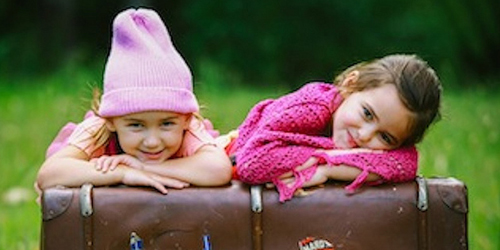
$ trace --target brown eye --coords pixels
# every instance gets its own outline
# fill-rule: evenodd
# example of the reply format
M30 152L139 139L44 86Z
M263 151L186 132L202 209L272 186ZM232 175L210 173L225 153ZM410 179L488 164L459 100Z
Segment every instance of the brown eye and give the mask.
M366 119L371 120L373 119L373 116L370 110L365 107L363 107L363 114Z
M393 143L393 140L392 139L389 135L385 133L381 133L380 135L383 141L390 145L394 144Z

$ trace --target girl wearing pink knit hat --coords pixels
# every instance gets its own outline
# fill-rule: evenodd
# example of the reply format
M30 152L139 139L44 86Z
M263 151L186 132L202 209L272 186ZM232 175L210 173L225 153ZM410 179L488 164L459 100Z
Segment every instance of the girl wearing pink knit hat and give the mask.
M74 187L87 183L98 185L124 184L153 187L163 193L167 192L166 187L183 188L191 184L201 186L223 185L231 180L231 164L223 149L216 146L214 139L206 127L206 121L201 120L197 114L199 107L192 89L192 76L189 68L173 45L167 29L156 12L145 9L129 9L118 14L113 23L113 36L111 49L104 73L104 91L102 97L94 101L94 112L89 112L84 121L77 125L70 123L64 127L48 149L47 158L39 171L36 186L43 189L59 185Z
M309 83L297 91L274 100L264 100L254 107L238 130L239 135L226 148L229 154L235 156L236 164L235 177L247 183L256 184L271 182L275 184L280 194L280 202L290 199L299 188L321 184L330 179L353 182L345 188L351 193L364 183L375 184L386 182L402 182L414 179L417 171L418 155L414 145L420 141L429 125L439 118L441 84L435 73L423 60L413 55L390 55L380 59L355 65L347 69L336 78L333 85L325 83Z

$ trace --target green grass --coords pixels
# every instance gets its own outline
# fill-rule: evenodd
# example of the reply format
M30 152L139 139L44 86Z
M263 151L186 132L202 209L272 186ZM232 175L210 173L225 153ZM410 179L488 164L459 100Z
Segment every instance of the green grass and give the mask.
M34 201L35 194L31 190L38 168L43 161L46 148L59 129L68 121L79 121L88 106L86 99L90 98L89 84L101 79L99 75L82 72L63 72L44 79L23 79L13 82L0 82L0 196L0 249L38 249L39 232L41 223L40 208ZM499 249L500 215L500 174L499 170L500 164L500 117L498 92L479 89L473 89L465 91L451 91L444 93L444 119L431 129L427 137L419 147L421 154L421 173L425 176L453 176L467 183L469 194L469 237L470 249L493 250ZM217 128L223 133L237 127L253 104L262 99L277 96L288 91L282 88L257 89L224 87L220 82L229 82L234 79L226 79L209 72L204 74L204 79L208 82L201 82L195 86L200 103L203 107L202 114L211 119ZM6 203L3 198L7 191L18 186L30 190L30 198L16 203ZM219 85L208 84L219 81Z
M425 176L453 176L465 182L468 188L469 208L469 229L470 249L500 249L500 155L500 114L498 92L481 89L459 92L446 93L444 100L444 119L432 128L420 147L421 158L420 165L420 171Z

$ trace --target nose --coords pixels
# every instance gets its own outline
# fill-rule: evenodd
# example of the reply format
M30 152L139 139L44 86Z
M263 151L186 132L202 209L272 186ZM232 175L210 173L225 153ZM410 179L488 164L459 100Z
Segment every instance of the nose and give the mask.
M377 129L375 125L376 124L366 123L368 124L364 124L358 131L358 137L357 139L361 142L366 143L370 141L376 133Z
M143 141L143 145L148 148L153 148L157 147L160 143L161 141L159 135L153 131L150 131L146 136Z

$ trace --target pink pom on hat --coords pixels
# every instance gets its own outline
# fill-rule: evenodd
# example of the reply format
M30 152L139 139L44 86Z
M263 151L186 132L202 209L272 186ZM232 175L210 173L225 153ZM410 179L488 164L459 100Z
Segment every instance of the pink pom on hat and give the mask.
M99 115L103 117L112 117L147 111L167 111L186 114L199 111L199 105L193 92L191 71L181 56L174 47L167 29L159 16L155 11L146 9L128 9L117 15L113 23L113 34L112 45L104 73L104 90L99 109Z

